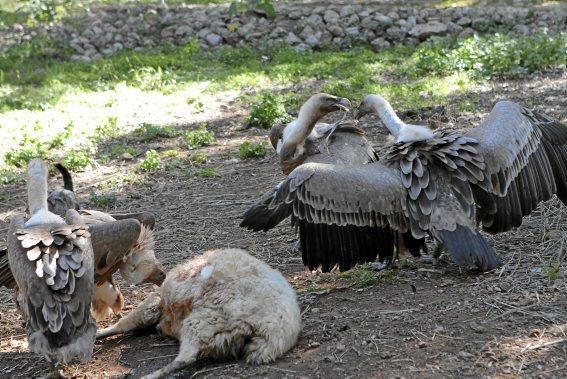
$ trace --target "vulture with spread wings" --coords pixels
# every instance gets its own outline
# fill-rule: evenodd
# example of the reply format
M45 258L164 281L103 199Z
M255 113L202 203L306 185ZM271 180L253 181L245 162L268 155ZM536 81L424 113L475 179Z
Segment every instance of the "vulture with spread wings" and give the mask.
M567 127L547 117L508 101L498 102L488 117L476 128L469 130L442 129L433 131L421 126L404 124L396 115L386 100L376 95L368 95L360 106L357 117L371 112L377 114L396 139L395 143L382 151L379 162L356 166L310 163L299 166L267 196L262 199L265 220L276 223L291 215L293 223L304 222L317 229L320 225L354 228L391 228L401 232L409 231L414 238L419 239L429 234L444 245L455 262L462 266L488 270L497 267L501 261L476 228L479 222L483 230L493 233L505 231L521 224L523 217L535 209L539 203L556 195L567 205ZM302 245L314 245L303 262L311 268L356 261L359 257L330 255L323 247L325 242L316 234L306 234Z

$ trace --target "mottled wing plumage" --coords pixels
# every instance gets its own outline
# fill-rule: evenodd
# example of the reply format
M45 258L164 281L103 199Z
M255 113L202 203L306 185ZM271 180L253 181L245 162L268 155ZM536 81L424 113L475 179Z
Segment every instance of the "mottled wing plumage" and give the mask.
M401 206L400 199L404 191L399 176L395 170L378 163L354 166L340 166L329 164L307 163L296 169L272 191L264 196L261 201L249 209L244 216L241 226L257 230L267 230L292 214L292 222L299 230L304 264L313 269L320 266L323 271L328 271L336 265L342 270L348 269L358 263L373 261L378 254L381 260L391 260L401 234L393 233L391 227L403 233L407 227Z
M478 156L476 148L477 142L473 138L461 136L450 130L439 130L434 133L434 138L419 142L403 143L398 143L385 150L383 157L385 162L395 168L399 168L402 186L406 189L406 193L402 202L405 213L408 217L412 234L416 238L423 238L431 227L448 230L455 230L456 225L470 225L469 219L474 219L474 201L469 183L475 183L484 179L483 172L485 165L482 158Z
M9 249L9 259L17 286L21 294L19 302L27 321L26 325L30 350L42 355L54 363L68 363L76 358L84 362L91 357L96 327L90 315L90 303L92 296L93 276L92 263L92 249L87 228L81 225L47 224L24 229L24 215L18 215L12 221L8 237Z
M567 127L547 117L529 110L511 102L504 101L496 104L493 110L479 126L468 131L466 135L474 138L480 142L477 147L479 156L483 158L486 164L484 180L473 183L473 192L478 208L477 216L484 230L493 233L502 232L522 224L522 217L532 212L540 202L549 199L555 192L563 202L567 204Z

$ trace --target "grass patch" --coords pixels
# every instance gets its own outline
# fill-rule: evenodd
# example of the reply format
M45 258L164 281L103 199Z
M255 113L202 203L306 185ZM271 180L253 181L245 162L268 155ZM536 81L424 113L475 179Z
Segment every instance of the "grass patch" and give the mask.
M205 168L199 169L194 172L194 175L198 177L213 177L218 175L215 169L211 167L209 167Z
M147 172L152 172L157 170L160 166L161 160L158 152L152 149L152 150L147 151L145 154L145 159L141 162L140 166L139 166L142 171Z
M175 132L173 128L168 126L158 126L150 124L144 123L134 130L134 135L142 141L145 142L153 141L153 140L165 138L170 138L174 136Z
M91 203L96 207L102 208L106 208L111 206L115 204L117 200L116 196L111 194L98 194L94 192L92 192L90 198Z
M268 145L264 142L258 143L253 143L246 141L240 145L239 150L239 156L243 159L261 158L265 156L267 152L266 146Z
M208 160L208 154L204 152L196 152L192 154L191 155L189 158L191 162L198 165L206 163Z
M393 271L389 270L384 270L377 272L373 271L368 264L363 264L357 266L351 270L337 274L337 277L343 279L349 279L354 287L364 287L378 282L383 283L392 284L399 283L399 279Z
M215 142L215 136L213 132L207 130L205 123L202 123L197 130L190 131L186 131L182 134L184 142L188 145L188 147L192 149L210 145Z

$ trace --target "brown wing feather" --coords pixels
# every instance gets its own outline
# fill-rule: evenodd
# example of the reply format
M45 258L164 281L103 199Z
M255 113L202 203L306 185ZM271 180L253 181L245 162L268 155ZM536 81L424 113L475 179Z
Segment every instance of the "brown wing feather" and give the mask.
M474 196L478 206L478 218L485 230L492 233L499 233L520 225L524 216L532 212L541 201L548 200L555 193L567 205L567 127L542 115L530 111L514 103L506 101L497 103L492 111L482 124L466 133L479 141L478 151L486 163L485 179L473 185Z

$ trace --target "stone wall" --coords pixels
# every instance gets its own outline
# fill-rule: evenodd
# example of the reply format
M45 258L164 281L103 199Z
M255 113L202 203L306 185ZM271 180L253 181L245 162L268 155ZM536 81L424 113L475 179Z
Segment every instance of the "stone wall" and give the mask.
M197 39L203 48L215 48L221 46L266 46L286 43L301 51L323 48L332 45L345 49L356 43L369 43L376 52L396 43L416 44L434 35L440 36L451 35L465 36L497 29L525 34L538 30L567 31L567 6L559 5L544 7L505 6L437 8L423 8L370 5L331 5L327 6L287 3L277 7L277 16L275 20L252 16L230 17L227 6L202 7L114 6L98 8L79 18L56 25L47 25L33 30L19 24L0 30L0 46L9 46L43 33L72 48L74 60L91 60L112 55L124 49L139 49L167 44L182 45L193 39Z

